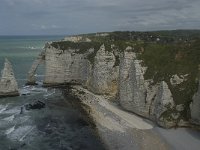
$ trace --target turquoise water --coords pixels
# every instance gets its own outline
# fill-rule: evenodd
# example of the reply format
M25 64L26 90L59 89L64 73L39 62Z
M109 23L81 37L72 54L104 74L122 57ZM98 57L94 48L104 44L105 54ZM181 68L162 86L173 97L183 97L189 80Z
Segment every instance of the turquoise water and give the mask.
M27 76L27 72L28 72L34 60L42 50L46 42L51 41L59 40L64 38L64 36L0 36L0 69L4 68L3 67L4 59L7 58L10 60L13 66L14 71L20 87L24 85L22 84L25 84L25 80ZM39 69L40 73L42 69Z
M0 150L101 150L105 148L96 135L94 131L86 121L83 120L83 115L78 108L74 108L74 104L70 104L74 99L63 95L63 91L61 89L47 88L43 88L41 84L34 86L25 86L26 80L26 76L34 60L43 49L45 42L62 39L62 36L8 36L0 37L0 69L2 69L5 57L9 59L13 65L14 72L20 88L20 92L26 91L29 95L22 95L17 97L5 98L0 98ZM34 103L39 100L45 103L45 108L30 110L26 110L25 105ZM38 74L43 74L44 69L40 67Z

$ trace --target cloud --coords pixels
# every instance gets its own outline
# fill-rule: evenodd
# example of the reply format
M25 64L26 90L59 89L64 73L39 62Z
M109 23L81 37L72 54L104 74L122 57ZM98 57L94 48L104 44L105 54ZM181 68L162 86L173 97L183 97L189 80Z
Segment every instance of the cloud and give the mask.
M50 25L43 25L45 24L40 25L36 24L32 24L32 27L36 30L40 29L43 30L56 29L62 28L60 27L59 26L54 24Z
M0 34L65 34L70 34L102 31L125 30L152 30L193 28L200 29L200 1L198 0L55 0L1 0L0 11L1 26L0 30Z

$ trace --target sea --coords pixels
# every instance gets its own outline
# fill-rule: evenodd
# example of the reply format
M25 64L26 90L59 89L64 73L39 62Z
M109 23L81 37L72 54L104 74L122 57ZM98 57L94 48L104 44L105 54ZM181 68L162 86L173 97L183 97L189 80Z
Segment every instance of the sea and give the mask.
M74 98L65 96L63 89L53 88L44 88L42 84L44 76L44 65L42 65L38 68L37 75L37 81L38 85L34 86L25 86L26 82L27 74L34 60L41 52L46 42L60 40L64 38L64 36L0 36L0 70L3 69L5 57L12 63L14 72L20 91L21 95L17 97L0 98L0 150L101 150L105 149L94 128L85 118L87 117L83 112L72 104ZM27 106L33 105L39 101L45 104L44 108L36 109L26 109Z

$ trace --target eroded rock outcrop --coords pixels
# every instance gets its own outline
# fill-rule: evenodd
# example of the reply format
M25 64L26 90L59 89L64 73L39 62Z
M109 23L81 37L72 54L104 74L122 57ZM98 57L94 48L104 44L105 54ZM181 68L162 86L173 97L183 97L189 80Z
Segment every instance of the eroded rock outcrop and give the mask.
M191 122L195 124L200 125L200 82L199 80L199 85L197 93L193 96L193 101L190 106L191 114Z
M155 101L154 101L152 106L150 107L153 107L152 111L150 115L153 115L154 117L154 118L159 125L165 127L171 127L176 126L176 121L174 121L178 118L173 117L176 115L174 114L173 113L173 109L175 108L175 104L173 99L172 94L166 82L162 81L160 84L160 85L156 94Z
M140 61L136 59L136 55L131 47L127 47L122 57L121 56L120 71L120 89L119 87L120 102L121 106L127 110L134 112L138 114L144 115L146 116L148 112L146 108L145 107L145 96L146 92L144 82L143 72L142 68L140 64Z
M94 64L90 64L93 65L90 70L91 70L90 76L89 76L87 84L88 89L89 89L95 93L100 94L105 94L116 95L118 91L118 73L119 69L118 66L116 66L114 67L116 59L115 58L115 54L114 56L113 51L109 52L110 51L106 51L106 49L104 45L102 45L99 50L98 50L94 59Z
M52 46L48 43L47 43L45 47L45 74L44 85L57 85L69 83L71 82L76 83L80 83L85 82L85 81L87 77L87 66L88 62L85 58L83 54L79 54L74 51L76 50L71 49L65 50L57 49Z
M0 82L0 97L14 96L18 96L19 95L18 86L18 85L15 78L11 63L7 60L9 59L5 59L4 68L2 71L2 74Z
M137 59L136 54L131 47L128 47L124 52L122 58L121 56L120 71L120 89L119 87L120 102L121 106L126 110L133 112L137 114L151 119L156 121L160 126L167 127L171 127L176 125L176 119L178 118L173 118L174 114L172 113L175 106L172 96L171 92L166 82L162 81L159 85L155 84L153 85L151 80L145 80L144 78L144 74L146 69L141 65L142 61L138 60Z
M40 55L39 53L39 55L33 63L30 70L29 70L27 79L27 83L25 84L30 85L35 85L36 84L36 80L35 73L38 67L42 62L43 64L43 62L45 58L45 53L43 52L42 51Z
M186 78L188 74L184 75L177 76L179 75L176 74L174 75L170 78L170 81L171 85L175 86L180 84L185 81L186 81Z

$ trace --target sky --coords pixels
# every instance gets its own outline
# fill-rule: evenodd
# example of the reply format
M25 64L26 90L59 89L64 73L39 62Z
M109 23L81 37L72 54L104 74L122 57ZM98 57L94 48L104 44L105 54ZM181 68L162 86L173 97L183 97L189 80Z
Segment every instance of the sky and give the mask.
M119 31L143 31L162 30L185 29L200 29L200 0L0 0L0 35L65 35L96 32Z

